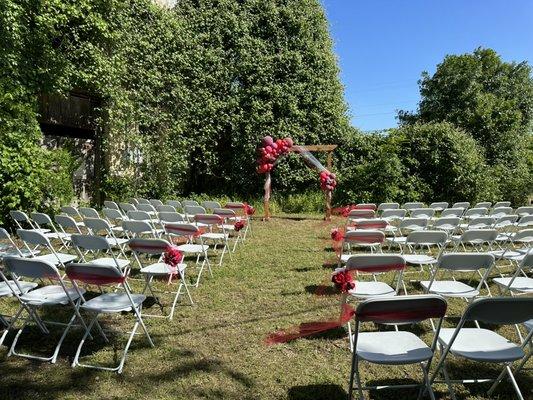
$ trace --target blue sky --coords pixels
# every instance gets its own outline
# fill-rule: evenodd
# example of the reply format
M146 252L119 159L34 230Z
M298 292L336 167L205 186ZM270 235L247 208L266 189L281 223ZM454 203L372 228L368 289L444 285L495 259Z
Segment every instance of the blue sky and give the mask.
M533 62L533 0L322 0L326 10L341 70L341 78L345 88L345 96L349 106L353 125L363 130L383 129L396 126L395 109L415 110L419 98L417 82L423 69L433 73L437 64L448 54L459 54L469 52L480 46L493 48L507 61L524 61Z

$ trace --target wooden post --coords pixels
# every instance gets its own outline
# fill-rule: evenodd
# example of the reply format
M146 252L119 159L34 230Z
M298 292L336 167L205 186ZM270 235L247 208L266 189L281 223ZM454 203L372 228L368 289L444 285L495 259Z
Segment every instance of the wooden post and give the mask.
M332 197L332 191L329 190L325 192L325 216L324 220L327 221L331 221L331 217L332 209L331 205Z
M332 166L332 151L328 151L327 158L327 167L330 172L331 172Z
M270 218L269 202L271 193L271 177L270 172L267 172L265 177L264 192L264 215L263 220L267 222Z

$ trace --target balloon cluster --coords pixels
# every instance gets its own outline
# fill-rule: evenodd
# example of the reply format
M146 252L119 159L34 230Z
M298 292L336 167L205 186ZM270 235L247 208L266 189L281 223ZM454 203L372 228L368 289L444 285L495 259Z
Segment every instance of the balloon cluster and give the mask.
M332 173L326 170L325 170L320 173L320 181L321 189L324 191L333 191L337 184L335 174Z
M259 157L257 160L257 173L262 174L269 172L274 168L274 164L278 157L289 152L289 151L293 145L293 142L291 138L279 139L275 140L270 136L265 136L262 140L261 147L258 148Z

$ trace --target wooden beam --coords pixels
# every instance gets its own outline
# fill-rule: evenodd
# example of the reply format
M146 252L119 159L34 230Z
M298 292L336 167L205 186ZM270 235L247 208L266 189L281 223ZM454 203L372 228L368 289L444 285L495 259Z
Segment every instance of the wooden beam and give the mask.
M339 146L337 145L301 145L303 146L298 146L306 150L311 151L326 152L330 152L337 148ZM291 149L291 151L296 151L293 149Z

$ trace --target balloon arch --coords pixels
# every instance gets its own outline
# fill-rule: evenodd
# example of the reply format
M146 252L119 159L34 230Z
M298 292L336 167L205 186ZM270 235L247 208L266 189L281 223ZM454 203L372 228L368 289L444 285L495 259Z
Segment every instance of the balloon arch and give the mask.
M325 196L325 220L331 220L331 207L332 193L337 184L335 174L330 172L332 161L332 151L338 146L334 145L324 145L304 146L294 145L292 138L279 139L275 140L270 136L265 136L258 148L257 173L265 175L264 194L264 220L268 220L271 217L269 205L271 193L271 175L270 173L273 169L284 156L291 152L299 154L307 165L311 168L319 172L320 186ZM324 167L317 158L310 153L314 151L328 152L328 168Z

